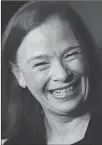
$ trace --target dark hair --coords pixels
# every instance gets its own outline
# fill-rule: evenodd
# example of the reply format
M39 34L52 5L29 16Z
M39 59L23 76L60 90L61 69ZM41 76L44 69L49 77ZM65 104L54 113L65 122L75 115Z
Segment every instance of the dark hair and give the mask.
M68 2L47 2L41 1L39 2L30 2L26 4L18 10L10 20L4 34L2 44L2 138L10 138L19 131L21 125L24 120L25 120L34 127L36 126L36 131L40 128L44 129L42 124L43 120L40 114L41 106L31 94L29 90L26 88L27 89L22 89L18 84L12 72L12 70L10 62L14 64L16 63L16 53L19 46L26 35L33 29L39 26L51 16L57 14L60 18L64 20L68 20L69 23L71 28L79 42L81 46L85 49L90 67L90 71L91 87L93 94L90 96L94 95L95 97L95 92L99 84L100 70L97 54L96 50L96 46L91 37L85 25L82 20L76 13L68 4Z

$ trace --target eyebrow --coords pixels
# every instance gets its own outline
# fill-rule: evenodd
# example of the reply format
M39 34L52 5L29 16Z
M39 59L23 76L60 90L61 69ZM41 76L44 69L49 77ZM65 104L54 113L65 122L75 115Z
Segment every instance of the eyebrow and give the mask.
M27 64L29 64L32 60L39 59L49 59L47 58L51 57L46 54L41 54L37 56L32 56L31 58L27 60ZM71 51L73 49L81 47L78 45L76 46L71 46L67 48L64 50L63 51L61 55L63 56L65 53Z
M27 60L27 64L31 62L32 60L39 59L46 59L50 57L46 54L41 54L37 56L32 56L31 58Z

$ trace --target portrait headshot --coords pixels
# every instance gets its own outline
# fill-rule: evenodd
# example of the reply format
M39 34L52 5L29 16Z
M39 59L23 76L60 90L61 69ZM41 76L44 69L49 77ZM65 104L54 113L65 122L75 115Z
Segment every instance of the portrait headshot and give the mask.
M2 2L2 37L1 60L1 124L2 145L35 145L39 144L48 145L56 144L79 145L93 145L102 144L102 112L101 108L102 102L102 63L101 58L102 52L102 48L99 49L92 34L81 16L68 1L37 1L21 2L17 3L17 1L10 2ZM6 9L9 11L13 11L11 15L7 14Z

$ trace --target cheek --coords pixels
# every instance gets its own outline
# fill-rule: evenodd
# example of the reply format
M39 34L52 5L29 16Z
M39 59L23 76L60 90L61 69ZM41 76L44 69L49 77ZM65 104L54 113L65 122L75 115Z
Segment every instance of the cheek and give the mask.
M84 75L89 73L89 67L88 63L86 59L82 57L83 58L81 58L74 60L68 64L68 68L73 72L81 74L85 74Z
M38 93L43 93L43 88L45 87L46 83L48 80L47 74L49 74L45 71L43 72L35 71L25 70L24 72L23 70L23 75L26 82L26 84L28 88L31 92L31 94L32 92L34 96L34 93L40 94Z

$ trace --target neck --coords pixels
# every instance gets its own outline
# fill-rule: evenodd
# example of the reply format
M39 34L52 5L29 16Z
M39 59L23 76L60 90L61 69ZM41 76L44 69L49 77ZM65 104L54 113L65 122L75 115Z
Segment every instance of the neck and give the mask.
M45 124L47 132L47 135L50 136L57 134L55 135L60 136L64 136L69 134L73 134L73 132L81 128L83 128L84 125L86 129L87 127L87 126L91 116L89 115L91 114L87 113L79 117L75 117L75 118L68 117L68 116L63 119L63 117L61 118L60 116L60 120L58 116L53 116L55 115L45 113Z

